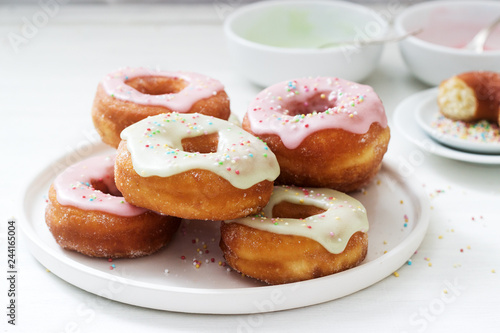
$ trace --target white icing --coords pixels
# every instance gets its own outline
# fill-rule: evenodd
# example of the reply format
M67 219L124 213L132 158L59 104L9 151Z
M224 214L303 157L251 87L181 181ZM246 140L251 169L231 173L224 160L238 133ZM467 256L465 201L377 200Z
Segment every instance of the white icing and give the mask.
M201 169L210 171L229 181L235 188L246 189L264 180L272 181L279 176L279 166L275 156L264 142L237 126L227 121L199 114L180 114L175 112L149 117L122 130L121 138L126 141L127 148L131 155L134 169L140 176L147 177L152 176L167 177L194 169ZM216 153L192 153L183 151L182 139L218 133L218 145Z
M270 201L259 215L224 221L228 223L237 223L257 229L279 234L303 236L314 240L321 244L331 253L337 254L343 252L351 236L358 231L367 232L369 228L368 218L364 207L359 201L343 193L331 189L319 188L301 188L290 186L275 186ZM278 217L274 218L272 214L273 207L281 202L287 202L300 205L311 205L325 210L325 212L302 219L282 218Z

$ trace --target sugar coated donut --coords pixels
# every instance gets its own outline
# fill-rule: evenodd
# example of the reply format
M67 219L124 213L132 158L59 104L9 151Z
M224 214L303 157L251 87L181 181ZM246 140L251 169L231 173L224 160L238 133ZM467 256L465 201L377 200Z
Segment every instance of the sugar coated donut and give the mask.
M365 185L380 169L382 159L387 149L390 133L384 108L380 100L371 87L336 78L320 77L281 82L260 92L249 106L242 124L243 128L261 138L276 155L281 169L281 174L277 180L279 184L309 187L326 187L345 192L356 190Z
M367 233L369 226L365 209L360 202L345 194L331 189L309 188L300 188L284 186L275 186L274 191L269 203L259 215L226 221L222 221L220 246L229 265L239 272L270 284L279 284L300 281L325 276L351 268L361 263L366 256L368 243Z
M65 249L73 250L92 257L119 258L125 257L130 258L144 256L155 252L167 244L177 229L180 223L179 219L159 214L127 203L116 188L113 177L114 161L114 156L96 156L80 162L68 168L56 177L49 191L49 199L45 214L47 226L58 244Z
M444 116L453 120L459 120L469 122L483 120L487 120L500 125L500 73L481 71L475 71L460 74L444 81L440 85L438 89L438 103L440 111Z
M147 118L125 129L121 135L123 140L118 149L115 172L117 186L128 202L170 215L189 219L216 220L241 217L257 212L267 204L273 188L273 180L279 175L279 166L275 156L263 142L230 122L198 114L168 113Z
M230 115L230 102L222 84L218 80L196 73L160 71L141 68L125 68L106 76L98 86L92 109L92 120L103 141L116 148L119 144L121 131L128 126L149 116L175 111L182 113L199 113L227 120Z

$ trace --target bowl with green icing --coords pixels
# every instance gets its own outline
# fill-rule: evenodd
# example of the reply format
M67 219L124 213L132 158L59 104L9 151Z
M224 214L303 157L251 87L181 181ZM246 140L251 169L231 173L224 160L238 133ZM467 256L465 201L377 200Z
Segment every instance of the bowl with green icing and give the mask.
M378 65L384 44L365 45L365 41L384 37L387 33L388 23L376 12L362 5L341 1L265 1L243 6L231 13L224 22L224 30L230 55L236 70L252 82L260 86L268 86L281 81L303 77L328 76L340 77L352 81L362 81L368 77Z

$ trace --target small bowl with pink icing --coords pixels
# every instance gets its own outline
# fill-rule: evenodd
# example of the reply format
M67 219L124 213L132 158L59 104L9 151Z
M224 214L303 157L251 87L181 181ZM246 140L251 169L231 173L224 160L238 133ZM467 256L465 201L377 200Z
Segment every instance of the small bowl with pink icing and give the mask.
M376 12L362 5L341 1L310 1L300 0L294 1L286 0L284 1L263 1L240 7L225 19L224 30L230 55L237 71L252 82L262 87L266 87L279 82L299 77L315 77L320 76L341 77L348 80L359 82L367 78L378 65L384 44L363 45L364 41L385 37L388 29L388 23Z
M433 1L412 5L407 8L395 18L394 26L399 35L422 29L420 33L402 40L399 44L401 54L408 67L415 77L425 83L433 86L438 85L444 80L463 72L479 70L500 71L500 24L493 29L485 44L483 52L479 53L465 47L480 30L488 25L500 16L500 1Z

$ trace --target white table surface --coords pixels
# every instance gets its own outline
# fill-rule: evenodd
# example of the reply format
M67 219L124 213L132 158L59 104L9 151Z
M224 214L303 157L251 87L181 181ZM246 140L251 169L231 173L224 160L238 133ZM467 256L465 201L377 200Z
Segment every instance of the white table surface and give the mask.
M1 316L1 327L8 332L141 332L189 331L228 332L322 331L351 332L498 332L500 324L500 166L472 164L434 156L409 143L393 128L389 150L385 158L394 161L398 167L418 179L431 203L430 227L422 244L411 263L398 269L399 277L391 275L373 286L341 299L305 308L258 315L198 315L151 310L111 301L81 290L47 271L28 251L26 238L19 234L18 247L17 326L7 325L6 315ZM55 14L14 50L8 38L10 33L22 34L24 19L32 20L43 9L39 6L16 7L0 6L0 115L1 179L0 187L2 268L6 269L5 235L8 218L20 216L21 183L56 158L96 136L90 117L90 109L98 81L107 73L123 66L142 66L173 70L189 70L213 76L223 82L231 99L232 110L241 117L248 103L260 89L233 72L227 52L221 26L223 16L238 5L238 1L218 1L204 7L166 6L91 6L59 5ZM383 54L381 65L365 83L372 85L384 102L391 124L393 111L402 99L428 87L415 80L407 70L395 45L388 45ZM8 303L3 281L1 287L2 309Z

